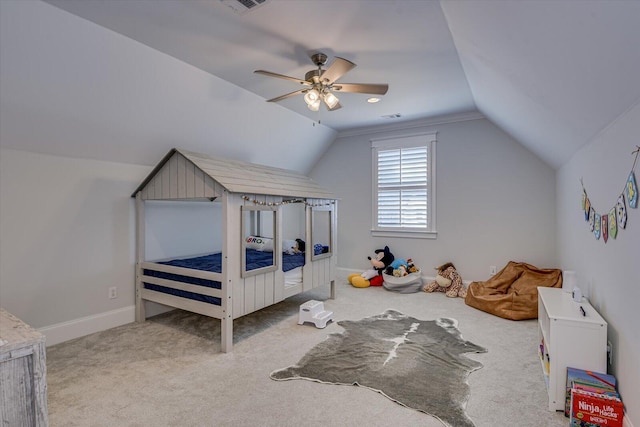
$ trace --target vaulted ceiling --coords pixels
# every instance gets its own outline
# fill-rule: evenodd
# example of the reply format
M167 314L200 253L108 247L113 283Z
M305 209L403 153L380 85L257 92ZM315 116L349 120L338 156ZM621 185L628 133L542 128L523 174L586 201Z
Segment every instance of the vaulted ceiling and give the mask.
M624 0L468 0L384 0L309 0L303 1L269 0L245 12L234 11L236 0L147 0L125 1L47 0L47 2L165 53L266 99L300 89L297 83L252 73L258 68L302 79L306 72L315 68L309 56L319 50L329 56L328 66L336 55L358 64L338 81L345 83L389 83L389 91L378 104L367 104L365 94L340 94L341 109L329 112L323 107L316 114L307 109L300 95L270 104L270 108L286 108L340 131L478 110L549 164L557 168L625 111L640 101L640 1Z

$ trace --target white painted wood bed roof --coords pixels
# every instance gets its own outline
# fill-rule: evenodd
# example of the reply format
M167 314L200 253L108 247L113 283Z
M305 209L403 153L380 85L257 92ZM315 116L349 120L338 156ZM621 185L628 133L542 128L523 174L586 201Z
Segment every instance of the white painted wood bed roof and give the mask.
M336 199L335 195L324 189L308 177L293 171L245 162L214 157L181 149L173 148L160 162L133 193L134 198L138 192L143 191L143 199L179 199L220 197L221 189L234 193L324 199Z

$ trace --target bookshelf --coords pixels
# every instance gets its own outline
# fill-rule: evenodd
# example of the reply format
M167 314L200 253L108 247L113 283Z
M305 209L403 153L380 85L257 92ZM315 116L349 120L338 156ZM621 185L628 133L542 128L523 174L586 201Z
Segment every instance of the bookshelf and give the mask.
M607 372L607 323L584 297L581 303L573 301L571 293L563 291L559 288L538 287L538 297L539 353L549 398L549 411L564 410L566 387L566 367L571 367L605 373ZM584 316L580 308L581 306L584 310Z

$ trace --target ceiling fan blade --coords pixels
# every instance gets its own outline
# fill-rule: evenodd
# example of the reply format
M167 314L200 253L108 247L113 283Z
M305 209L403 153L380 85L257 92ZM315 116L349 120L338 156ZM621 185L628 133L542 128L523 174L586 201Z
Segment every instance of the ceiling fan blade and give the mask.
M337 92L342 92L361 93L383 95L387 93L388 89L388 84L370 84L348 83L336 83L330 88Z
M308 89L301 89L278 97L267 100L267 102L277 102L296 95L301 94L302 94L308 91Z
M296 82L303 85L307 86L311 86L311 83L304 80L300 80L300 79L280 74L267 71L263 70L255 70L254 73L265 75L267 76L279 78Z
M340 57L336 57L332 64L328 68L323 74L322 72L321 80L326 84L330 84L334 82L346 73L355 67L357 65L352 62Z

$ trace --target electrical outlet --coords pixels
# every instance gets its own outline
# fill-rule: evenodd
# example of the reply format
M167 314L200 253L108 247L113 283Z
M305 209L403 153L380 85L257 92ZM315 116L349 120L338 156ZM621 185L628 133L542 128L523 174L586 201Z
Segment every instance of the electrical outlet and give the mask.
M497 272L496 266L490 266L490 273L491 275L495 275Z
M612 365L613 357L613 347L611 342L609 340L607 343L607 351L608 361L609 365Z
M117 287L110 287L108 291L108 297L109 299L113 299L117 298Z

